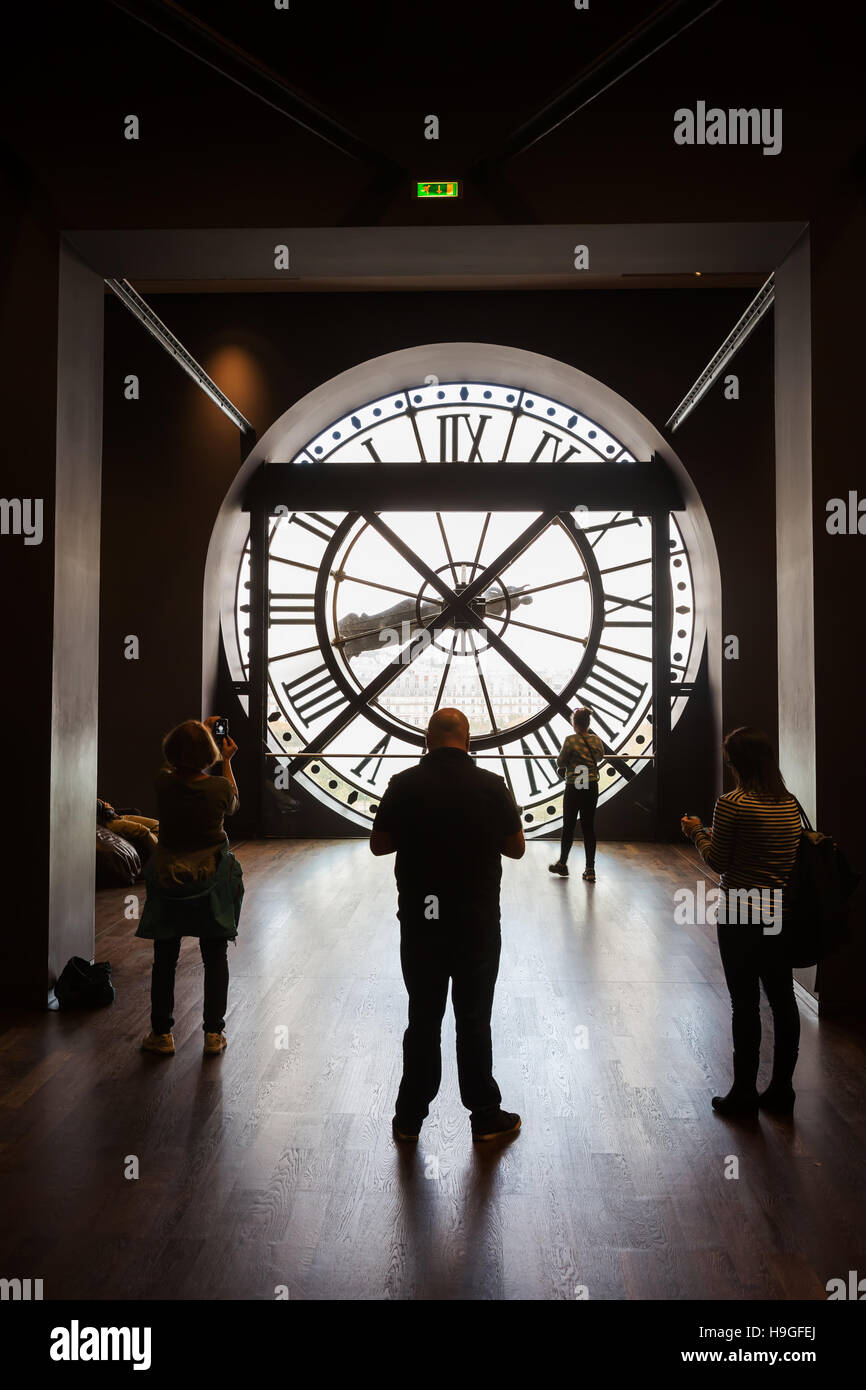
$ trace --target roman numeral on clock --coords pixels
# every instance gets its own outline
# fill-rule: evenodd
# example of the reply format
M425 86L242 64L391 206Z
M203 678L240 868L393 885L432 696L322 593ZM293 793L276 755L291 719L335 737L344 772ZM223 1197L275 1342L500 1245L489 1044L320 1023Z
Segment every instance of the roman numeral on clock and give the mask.
M605 613L605 628L612 627L652 627L652 617L644 618L616 618L612 616L624 609L632 609L652 614L652 594L649 593L638 598L623 597L605 592L604 597L605 604L610 604Z
M299 593L277 592L268 589L268 626L311 624L314 620L314 592Z
M466 462L482 461L480 453L481 438L486 424L492 417L488 415L478 416L478 423L476 429L472 429L471 416L467 413L446 414L438 416L440 429L439 462L461 462L461 443L467 433L471 444Z
M337 528L337 524L325 517L315 512L305 514L295 513L291 518L291 524L299 526L319 537L326 542L330 540L333 533Z
M378 776L384 755L388 750L391 740L391 734L386 734L380 742L372 749L370 754L363 758L356 766L351 769L353 775L361 777L372 785ZM375 758L377 759L375 767L371 773L365 773L364 770Z
M563 463L578 452L576 445L571 445L563 455L559 457L559 446L567 442L559 436L544 429L541 439L529 461L533 463L539 460L548 442L552 440L553 446L552 453L546 461Z
M599 704L608 716L623 725L627 724L634 715L646 693L649 685L633 678L598 660L578 697L593 710L593 719L605 732L610 739L614 737L614 731L599 711Z
M335 709L348 707L349 701L336 684L325 663L321 663L302 675L290 681L282 681L283 689L295 710L305 723L309 724Z
M524 764L532 795L538 795L540 788L535 775L537 771L544 780L548 788L556 785L562 780L556 765L556 755L560 749L550 723L530 735L537 745L537 749L533 749L527 739L520 738L521 751L527 756ZM537 751L549 755L546 762L529 756Z

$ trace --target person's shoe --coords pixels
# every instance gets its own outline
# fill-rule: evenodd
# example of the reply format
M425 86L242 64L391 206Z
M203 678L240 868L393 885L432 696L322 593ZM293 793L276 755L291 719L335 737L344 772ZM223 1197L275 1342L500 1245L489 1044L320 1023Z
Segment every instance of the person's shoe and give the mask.
M738 1090L734 1085L725 1097L712 1096L712 1106L716 1113L726 1116L756 1116L758 1108L758 1095L756 1089L748 1090Z
M472 1120L472 1138L474 1142L485 1141L516 1133L521 1127L521 1117L517 1114L498 1109L489 1113L480 1115L476 1120Z
M205 1034L203 1050L205 1054L219 1054L227 1047L227 1041L224 1033L218 1032L206 1032Z
M759 1095L758 1102L759 1108L773 1114L790 1114L794 1108L796 1094L792 1086L774 1086L772 1081L765 1091Z
M396 1114L392 1120L392 1133L395 1140L399 1142L418 1142L420 1130L420 1125L414 1125L408 1122L402 1121L398 1122Z
M565 877L569 876L569 871L567 865L558 862L548 866L550 872Z
M596 877L594 868L588 868L583 872L582 879L588 882L596 882Z
M172 1033L162 1034L155 1034L151 1032L144 1039L142 1043L142 1050L153 1052L165 1055L171 1055L175 1053L175 1047Z

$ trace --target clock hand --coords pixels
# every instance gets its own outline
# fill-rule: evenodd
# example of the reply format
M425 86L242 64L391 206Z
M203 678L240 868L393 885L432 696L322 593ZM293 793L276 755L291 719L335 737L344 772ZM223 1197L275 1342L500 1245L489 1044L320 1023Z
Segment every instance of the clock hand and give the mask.
M331 644L342 649L343 655L348 658L369 650L383 650L382 634L390 630L396 634L398 643L402 645L410 639L414 632L424 625L441 610L442 605L437 602L423 602L420 606L420 614L413 601L405 601L375 615L350 613L338 621L338 636Z
M424 600L419 607L412 601L404 601L374 615L350 613L339 620L337 637L331 644L342 648L343 655L348 659L365 651L382 649L383 643L381 634L389 630L394 634L398 645L403 645L445 605L441 600ZM489 589L482 599L485 615L497 617L506 611L509 601L512 608L533 602L531 597L522 595L523 586L507 586L508 600L498 590Z

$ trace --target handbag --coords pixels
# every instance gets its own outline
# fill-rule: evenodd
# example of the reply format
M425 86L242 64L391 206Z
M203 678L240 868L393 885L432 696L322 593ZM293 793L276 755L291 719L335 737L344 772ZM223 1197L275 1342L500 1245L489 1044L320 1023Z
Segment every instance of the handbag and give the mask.
M115 990L111 980L110 962L91 962L79 957L72 957L67 963L57 980L53 990L61 1010L96 1008L112 1003L115 998Z
M795 862L785 887L790 909L782 926L782 940L790 964L796 968L812 966L841 949L850 940L849 901L861 879L860 873L854 870L837 844L831 837L814 830L803 808L795 798L802 824Z

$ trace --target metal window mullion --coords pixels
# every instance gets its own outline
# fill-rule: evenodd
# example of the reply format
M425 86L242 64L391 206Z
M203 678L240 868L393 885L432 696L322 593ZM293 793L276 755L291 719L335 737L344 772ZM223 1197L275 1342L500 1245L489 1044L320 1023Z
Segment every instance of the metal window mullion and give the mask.
M670 670L670 650L673 610L669 557L670 553L670 517L667 511L655 511L651 514L653 623L652 632L652 684L653 732L656 829L658 838L662 839L666 831L665 781L671 728Z
M268 622L268 556L269 522L267 509L263 503L254 503L250 513L250 606L249 685L249 726L255 752L253 766L253 816L257 835L263 835L264 781L270 774L267 759L267 644Z

